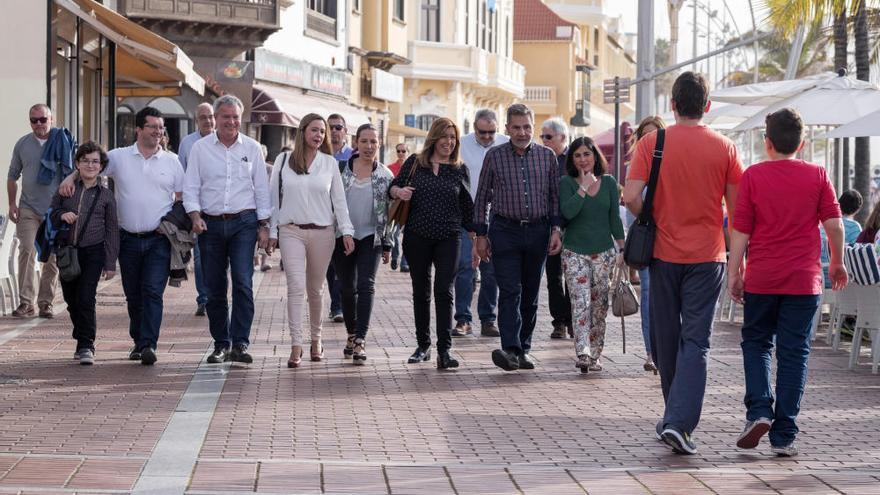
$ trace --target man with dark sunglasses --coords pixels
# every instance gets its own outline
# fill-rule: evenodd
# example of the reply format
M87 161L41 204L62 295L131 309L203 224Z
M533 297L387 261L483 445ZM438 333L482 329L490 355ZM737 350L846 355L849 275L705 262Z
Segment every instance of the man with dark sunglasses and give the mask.
M9 206L9 220L16 224L16 235L19 239L18 276L20 305L13 311L12 315L19 318L35 316L35 301L39 309L39 317L53 318L52 304L56 287L57 271L54 254L41 267L39 284L35 284L36 252L34 241L40 224L53 196L65 174L60 165L48 182L39 178L43 167L41 160L52 130L53 119L51 109L45 104L36 104L29 109L29 121L32 132L24 136L15 144L8 174L7 186ZM21 196L17 205L18 179L21 179Z
M556 255L548 255L545 266L548 296L548 304L552 319L552 330L550 337L554 339L562 339L568 336L573 337L571 308L569 295L564 280L561 253ZM564 121L558 117L547 119L542 125L541 136L542 144L552 150L556 156L559 170L559 178L567 175L565 168L568 140L568 128Z
M402 254L400 239L400 227L395 225L392 235L393 242L391 256L391 269L396 271L399 266L401 272L408 272L409 268L406 259ZM396 161L388 166L394 176L397 176L408 154L408 149L406 143L398 143L395 147Z
M347 145L347 127L345 119L342 115L333 113L329 116L327 121L329 126L331 145L334 157L338 161L347 161L355 151L351 147ZM328 285L328 291L330 294L330 309L328 318L333 321L339 323L344 321L341 305L341 287L338 280L332 262L328 267L326 277Z

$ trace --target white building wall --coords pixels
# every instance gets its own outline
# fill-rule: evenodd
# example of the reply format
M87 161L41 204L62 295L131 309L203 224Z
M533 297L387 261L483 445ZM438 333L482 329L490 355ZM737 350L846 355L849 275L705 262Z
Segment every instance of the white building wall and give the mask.
M0 80L0 107L6 117L0 121L0 162L2 166L4 182L9 165L14 144L21 137L31 131L28 121L28 108L35 103L45 103L46 95L45 73L46 55L46 24L47 8L46 3L32 0L4 0L4 6L8 15L0 16L0 46L7 47L0 51L0 67L6 67ZM6 188L2 186L2 206L0 211L6 217L7 194Z
M306 1L297 2L283 10L280 17L282 29L273 34L264 42L263 47L268 50L318 65L340 69L346 69L347 43L347 24L349 5L347 0L337 0L337 41L334 43L305 34L305 19Z

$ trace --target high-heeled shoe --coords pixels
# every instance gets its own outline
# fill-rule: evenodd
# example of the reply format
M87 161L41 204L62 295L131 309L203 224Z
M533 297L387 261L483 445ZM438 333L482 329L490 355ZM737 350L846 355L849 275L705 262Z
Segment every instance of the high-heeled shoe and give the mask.
M318 362L322 360L324 356L324 352L322 343L319 339L318 341L312 341L310 349L310 360L314 362Z
M343 350L344 359L351 359L353 356L355 344L355 340L356 336L353 334L348 336L347 341L345 346Z
M295 368L299 367L302 361L303 350L302 346L292 346L290 356L287 362L287 368Z

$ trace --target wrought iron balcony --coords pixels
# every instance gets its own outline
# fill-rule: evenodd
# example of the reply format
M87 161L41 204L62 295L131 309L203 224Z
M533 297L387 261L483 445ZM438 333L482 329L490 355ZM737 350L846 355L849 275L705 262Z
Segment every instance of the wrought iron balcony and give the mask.
M233 57L245 51L262 45L266 38L280 28L280 0L118 0L119 13L179 45L189 56L222 57Z

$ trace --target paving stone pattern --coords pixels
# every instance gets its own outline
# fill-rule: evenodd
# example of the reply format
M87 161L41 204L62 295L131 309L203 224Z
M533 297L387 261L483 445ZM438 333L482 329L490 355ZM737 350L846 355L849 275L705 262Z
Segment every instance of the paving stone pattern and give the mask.
M642 371L644 352L638 318L627 318L627 354L622 353L620 320L609 318L604 371L585 375L576 371L572 340L549 340L550 327L544 292L534 342L537 370L506 373L492 366L489 355L498 340L478 337L455 338L453 350L463 366L454 372L437 372L434 363L404 364L414 345L409 276L381 267L373 320L367 342L368 364L357 368L341 358L345 326L327 322L324 327L325 361L304 363L298 370L285 367L291 341L287 332L284 275L275 268L258 281L251 365L211 365L226 371L225 383L187 485L164 493L415 494L738 494L821 493L880 494L880 375L871 375L868 365L847 371L847 355L816 340L801 417L800 456L789 460L771 456L766 440L753 452L734 448L744 418L742 369L737 325L718 324L715 331L703 420L695 435L700 454L689 457L676 456L654 438L653 426L662 412L658 377ZM81 367L72 358L74 346L66 313L43 321L7 342L0 356L0 493L131 493L211 344L206 319L195 317L193 284L167 290L158 364L149 368L128 360L128 321L119 280L100 289L97 364ZM0 338L30 320L0 319Z

